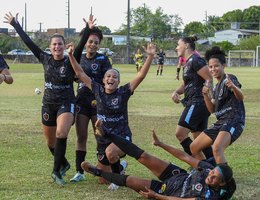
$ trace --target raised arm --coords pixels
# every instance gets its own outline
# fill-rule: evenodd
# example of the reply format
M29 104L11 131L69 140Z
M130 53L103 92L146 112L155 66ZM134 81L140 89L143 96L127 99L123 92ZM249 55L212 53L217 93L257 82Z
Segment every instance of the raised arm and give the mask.
M95 29L96 28L95 25L95 21L97 20L93 18L95 17L91 14L90 13L89 19L87 22L85 18L83 18L84 23L85 21L86 26L83 30L83 32L81 36L81 38L78 44L75 49L73 54L75 58L78 61L76 62L80 62L81 55L85 45L89 37L91 30L91 29Z
M83 82L84 82L86 86L90 89L92 89L91 85L92 81L90 77L84 72L82 68L78 63L73 55L73 48L74 50L73 44L69 44L67 45L68 49L68 54L70 61L70 62L75 73L78 78Z
M175 157L185 162L191 166L191 167L196 168L197 168L198 164L199 164L199 160L191 156L185 152L173 147L166 144L160 141L156 134L154 130L152 130L153 142L154 145L160 147L171 154Z
M30 39L30 38L23 30L18 21L17 22L18 13L17 13L15 18L10 12L8 13L6 13L4 19L5 17L5 19L4 23L8 23L13 26L23 41L26 45L33 53L39 60L40 57L40 53L44 52Z
M152 62L155 54L156 52L156 47L152 43L148 43L147 46L146 52L148 56L144 64L144 65L133 80L130 81L130 88L132 92L133 92L144 79L146 76L148 72Z

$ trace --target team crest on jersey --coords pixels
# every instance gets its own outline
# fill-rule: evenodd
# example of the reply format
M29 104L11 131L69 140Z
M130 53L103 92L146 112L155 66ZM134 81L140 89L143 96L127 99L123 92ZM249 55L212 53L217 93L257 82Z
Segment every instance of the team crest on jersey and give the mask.
M63 74L61 75L65 74L66 70L64 66L63 65L60 69L60 74Z
M174 175L180 174L180 169L174 169L172 172L173 176Z
M43 119L46 121L50 120L49 119L49 114L45 112L43 115Z
M99 66L95 63L91 65L92 70L96 71L98 67Z
M219 93L219 96L222 96L223 94L223 89L222 87Z
M118 103L118 98L114 98L116 99L112 99L112 105L117 105Z
M199 183L195 185L195 190L196 190L200 192L202 189L203 188L201 183Z
M98 154L98 160L101 161L104 159L104 155L102 154Z

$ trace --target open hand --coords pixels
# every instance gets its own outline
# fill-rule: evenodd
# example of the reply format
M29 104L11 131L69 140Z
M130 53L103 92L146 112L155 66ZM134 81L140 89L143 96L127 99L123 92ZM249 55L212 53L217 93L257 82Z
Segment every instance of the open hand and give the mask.
M15 20L17 23L18 14L17 12L16 17L13 16L11 12L7 13L6 13L4 17L5 20L4 23L8 23L11 24L12 20Z

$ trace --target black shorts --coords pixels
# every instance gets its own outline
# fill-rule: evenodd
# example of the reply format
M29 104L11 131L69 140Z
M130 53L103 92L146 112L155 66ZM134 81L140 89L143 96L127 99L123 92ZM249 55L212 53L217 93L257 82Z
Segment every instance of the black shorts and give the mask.
M187 173L187 171L171 163L168 166L160 176L160 177L158 178L162 181L153 180L152 180L151 184L150 189L158 193L162 193L162 188L164 184L164 182L160 182L163 181L164 181L178 174L183 173Z
M102 137L96 136L97 144L97 157L99 161L101 159L107 156L105 154L106 149L111 143L111 141ZM127 140L132 141L132 138L128 136L125 136L126 141ZM122 157L124 157L123 155Z
M42 124L46 125L47 126L55 126L57 125L56 121L57 117L63 113L69 112L73 114L74 116L75 112L75 104L71 103L72 104L43 104L42 107Z
M159 65L163 65L164 64L164 60L160 60L159 58L158 63Z
M217 122L212 125L208 128L204 130L204 133L209 136L212 139L213 143L216 139L219 133L219 132L223 131L228 132L231 134L231 140L230 144L232 144L238 138L239 138L242 133L244 128L244 124L238 122L234 120L235 121L230 121L226 123L219 123Z
M197 131L201 132L205 130L207 128L208 124L208 118L210 115L210 114L205 104L201 103L196 103L189 106L186 106L182 113L182 114L179 120L178 125L189 129L192 131L190 132L197 132Z
M96 115L97 113L96 102L96 98L95 100L94 94L93 96L81 97L77 99L76 104L76 112L77 114L81 114L87 116L88 118L92 118L91 117Z

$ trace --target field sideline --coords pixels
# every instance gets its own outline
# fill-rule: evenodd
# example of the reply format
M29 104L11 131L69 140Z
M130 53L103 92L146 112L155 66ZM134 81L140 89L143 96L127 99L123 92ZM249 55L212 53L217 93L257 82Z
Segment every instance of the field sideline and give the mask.
M127 188L122 187L116 192L107 191L107 186L97 184L97 178L86 173L87 180L78 184L70 183L69 179L75 174L75 143L76 139L75 126L71 128L67 144L67 157L72 166L65 177L66 185L62 188L52 183L51 174L53 162L52 157L48 150L42 133L40 116L42 95L36 95L33 90L37 87L43 89L43 72L41 64L10 64L11 70L14 80L13 85L1 84L0 89L0 179L0 200L7 200L52 200L72 200L76 199L93 200L139 200L143 199L140 195ZM167 141L168 144L181 148L174 135L176 125L180 114L183 109L181 105L177 105L172 102L170 97L172 92L181 82L175 80L176 66L164 66L163 76L156 76L157 66L152 66L146 78L137 89L129 101L129 119L130 127L133 133L133 142L145 150L166 160L176 163L185 168L189 167L152 144L150 129L154 128L162 141ZM254 67L241 67L239 68L227 68L225 72L235 74L242 85L242 89L245 96L246 118L246 127L241 137L225 151L227 158L234 171L234 175L237 182L237 190L232 200L256 200L260 199L260 130L260 109L259 105L260 99L260 68ZM134 159L126 156L128 163L127 174L149 178L155 178L151 173ZM121 71L121 85L131 80L136 74L135 65L119 65L115 67ZM90 163L96 164L95 140L92 129L90 129L87 159ZM216 121L213 114L210 118L210 122Z

